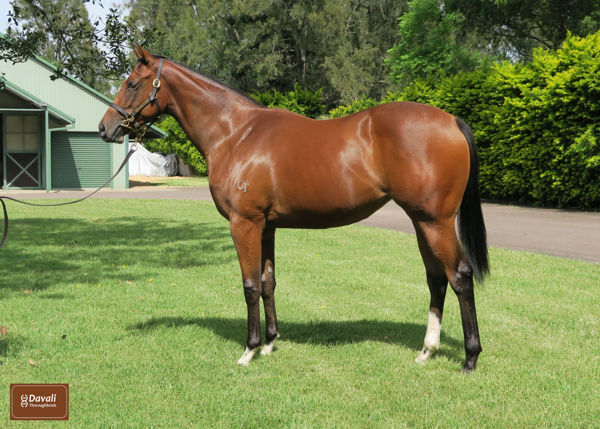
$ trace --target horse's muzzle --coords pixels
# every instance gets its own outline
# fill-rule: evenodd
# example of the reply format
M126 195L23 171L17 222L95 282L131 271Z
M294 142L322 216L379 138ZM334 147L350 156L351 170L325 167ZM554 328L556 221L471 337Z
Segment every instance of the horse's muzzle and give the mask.
M113 132L110 135L103 122L100 122L98 128L99 134L102 139L107 142L112 142L123 143L124 139L123 133L120 125L115 128Z

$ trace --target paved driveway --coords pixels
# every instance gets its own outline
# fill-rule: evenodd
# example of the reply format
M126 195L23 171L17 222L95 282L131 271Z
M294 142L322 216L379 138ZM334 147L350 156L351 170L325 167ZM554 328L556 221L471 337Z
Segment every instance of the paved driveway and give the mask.
M529 251L563 257L581 259L600 263L600 213L579 212L550 209L542 209L494 204L483 204L483 210L488 236L488 242L491 246L512 249ZM362 224L414 233L412 223L406 214L394 203L389 203L367 219L361 222Z
M484 204L483 208L488 234L488 241L491 246L536 252L557 256L580 259L600 263L600 213L580 212L551 209L542 209L492 204ZM181 199L211 201L211 197L207 187L161 187L143 186L120 191L106 190L101 191L93 198ZM394 203L389 203L360 224L415 233L411 223L404 212ZM78 198L86 195L85 191L55 191L48 193L41 191L4 191L0 190L0 194L21 198Z

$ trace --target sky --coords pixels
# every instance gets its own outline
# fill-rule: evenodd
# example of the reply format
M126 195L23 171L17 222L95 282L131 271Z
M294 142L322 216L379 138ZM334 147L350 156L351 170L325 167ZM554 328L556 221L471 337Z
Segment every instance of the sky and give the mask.
M110 7L119 5L123 3L123 0L100 0L104 8L100 7L98 0L96 0L94 5L91 1L86 4L91 21L94 18L103 18ZM10 0L0 0L0 32L5 33L8 26L8 12L12 9L10 5Z

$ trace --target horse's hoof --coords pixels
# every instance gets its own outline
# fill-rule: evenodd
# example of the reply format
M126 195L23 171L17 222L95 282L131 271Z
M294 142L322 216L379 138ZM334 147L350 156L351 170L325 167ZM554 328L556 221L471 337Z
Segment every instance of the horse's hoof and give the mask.
M267 356L271 354L274 349L274 346L275 340L273 340L265 345L262 349L260 354L263 356Z
M248 366L250 362L254 356L258 348L250 349L247 347L244 352L244 353L237 363L238 365L247 366Z
M280 337L279 333L278 333L275 338L274 338L263 347L260 354L264 356L267 356L271 354L274 349L274 345L277 338L278 339Z
M423 364L427 362L433 354L435 350L429 349L424 347L420 354L415 358L415 362Z
M474 371L475 367L471 365L467 365L466 362L462 367L461 369L462 373L466 374L470 374Z

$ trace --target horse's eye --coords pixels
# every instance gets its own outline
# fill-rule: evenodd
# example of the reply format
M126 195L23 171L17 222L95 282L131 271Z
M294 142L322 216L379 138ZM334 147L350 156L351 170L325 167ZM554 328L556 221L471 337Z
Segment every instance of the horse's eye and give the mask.
M130 89L134 89L138 86L138 82L136 81L129 81L127 84L127 88Z

